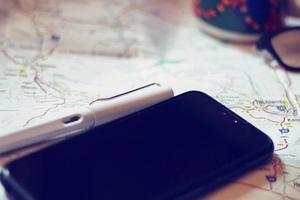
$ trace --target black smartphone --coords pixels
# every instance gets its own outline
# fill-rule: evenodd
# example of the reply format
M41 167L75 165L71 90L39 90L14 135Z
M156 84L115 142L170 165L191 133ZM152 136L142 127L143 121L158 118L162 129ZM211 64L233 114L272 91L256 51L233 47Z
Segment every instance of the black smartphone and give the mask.
M117 200L121 199L132 200L149 200L194 199L202 196L219 186L266 162L271 158L274 147L270 138L252 125L204 93L198 92L187 92L143 110L120 119L95 128L83 134L79 135L7 164L3 169L1 175L1 180L9 195L15 199L38 200L68 199L77 200Z

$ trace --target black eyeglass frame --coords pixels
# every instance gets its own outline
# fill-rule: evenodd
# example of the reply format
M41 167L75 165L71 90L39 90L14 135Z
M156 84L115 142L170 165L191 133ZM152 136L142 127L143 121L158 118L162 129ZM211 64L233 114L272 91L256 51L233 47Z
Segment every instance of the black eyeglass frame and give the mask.
M280 65L289 71L300 72L300 68L295 67L285 64L280 57L274 48L272 44L272 39L277 36L283 33L295 30L300 30L300 27L288 27L290 28L286 28L280 29L281 30L275 32L262 35L256 43L256 47L258 51L266 50L272 55L275 60L277 60Z

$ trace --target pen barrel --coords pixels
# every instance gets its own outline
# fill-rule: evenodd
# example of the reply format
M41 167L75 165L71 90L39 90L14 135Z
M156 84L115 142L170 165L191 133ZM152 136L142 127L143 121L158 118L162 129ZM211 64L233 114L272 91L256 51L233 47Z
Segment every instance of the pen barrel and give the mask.
M103 100L91 105L91 110L93 111L95 119L95 126L103 124L125 116L141 110L145 108L153 105L173 97L173 91L171 88L158 85L159 84L154 84L150 86L133 92L132 92L107 100Z
M69 135L82 132L94 126L94 119L89 108L83 108L77 110L77 112L72 111L68 111L62 112L57 116L53 116L53 118L39 124L27 128L23 128L7 134L7 135L2 137L0 141L0 153L6 152L14 149L23 147L32 144L63 136ZM65 117L58 117L63 116Z

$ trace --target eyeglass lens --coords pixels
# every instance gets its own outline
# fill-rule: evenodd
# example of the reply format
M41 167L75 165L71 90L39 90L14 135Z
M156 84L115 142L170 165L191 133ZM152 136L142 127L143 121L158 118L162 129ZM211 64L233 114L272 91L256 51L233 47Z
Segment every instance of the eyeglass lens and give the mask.
M275 51L276 51L279 57L281 58L282 62L291 67L300 69L300 30L296 29L298 30L291 30L280 34L274 37L271 42Z

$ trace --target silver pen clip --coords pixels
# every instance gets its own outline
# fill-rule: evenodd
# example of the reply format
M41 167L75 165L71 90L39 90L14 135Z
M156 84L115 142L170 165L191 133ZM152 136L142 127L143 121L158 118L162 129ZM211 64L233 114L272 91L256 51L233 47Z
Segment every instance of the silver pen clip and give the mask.
M158 83L150 83L152 84L145 85L131 90L109 97L103 98L98 98L89 103L89 105L91 105L97 102L102 101L106 101L111 100L116 98L121 97L128 94L144 89L152 86L162 86Z

